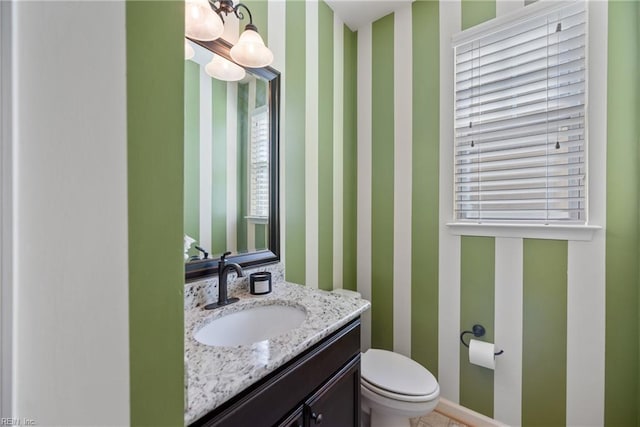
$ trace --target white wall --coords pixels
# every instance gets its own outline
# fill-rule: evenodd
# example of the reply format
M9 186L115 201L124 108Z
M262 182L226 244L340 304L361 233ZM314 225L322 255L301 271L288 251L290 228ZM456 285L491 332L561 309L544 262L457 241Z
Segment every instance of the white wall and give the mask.
M125 2L24 2L14 2L13 30L15 54L14 72L15 192L15 273L14 416L31 418L39 425L124 425L129 423L128 276L126 138Z
M11 413L13 380L12 363L12 328L13 324L12 297L12 238L12 180L11 107L11 94L12 90L11 73L11 2L0 2L0 151L0 285L0 342L0 417L9 417Z

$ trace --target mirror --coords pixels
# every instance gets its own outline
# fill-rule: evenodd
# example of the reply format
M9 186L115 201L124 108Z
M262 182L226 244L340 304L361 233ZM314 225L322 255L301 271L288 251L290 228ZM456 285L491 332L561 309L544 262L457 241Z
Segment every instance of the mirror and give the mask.
M239 81L231 82L215 79L205 73L205 65L216 55L232 62L229 52L232 45L223 39L211 41L191 40L197 54L193 59L185 61L185 167L184 226L185 234L195 240L187 254L185 265L186 280L191 280L216 274L218 258L227 250L233 253L227 259L246 267L279 261L279 200L278 189L280 73L273 68L245 69L247 75Z

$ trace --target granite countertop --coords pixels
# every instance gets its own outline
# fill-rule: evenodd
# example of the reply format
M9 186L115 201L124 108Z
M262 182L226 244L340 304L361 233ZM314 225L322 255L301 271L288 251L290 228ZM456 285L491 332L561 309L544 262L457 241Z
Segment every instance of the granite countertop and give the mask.
M185 311L185 368L188 376L187 387L188 403L185 413L185 424L191 424L229 399L278 368L360 315L370 307L370 303L363 299L340 295L286 282L273 284L273 292L260 296L250 295L245 286L237 290L229 289L230 296L239 297L241 301L216 310L208 310L198 307ZM301 326L274 338L249 345L230 347L214 347L201 344L193 338L194 332L214 319L249 307L274 304L301 307L306 311L307 317Z

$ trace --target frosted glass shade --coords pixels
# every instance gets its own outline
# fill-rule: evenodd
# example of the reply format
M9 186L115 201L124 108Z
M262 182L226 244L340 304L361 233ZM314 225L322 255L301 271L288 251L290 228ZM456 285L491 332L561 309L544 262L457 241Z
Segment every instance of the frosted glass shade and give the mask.
M260 35L255 31L247 28L241 35L236 45L231 48L230 53L231 57L239 64L251 68L260 68L271 64L273 60L273 54L265 45Z
M243 79L246 74L245 70L241 67L215 54L213 58L205 67L205 70L208 75L214 78L225 81L238 81Z
M185 38L185 60L187 60L191 59L195 56L195 52L193 48Z
M224 26L221 19L211 8L207 0L187 0L185 3L185 33L188 37L199 40L208 41L214 40L221 36L224 30Z

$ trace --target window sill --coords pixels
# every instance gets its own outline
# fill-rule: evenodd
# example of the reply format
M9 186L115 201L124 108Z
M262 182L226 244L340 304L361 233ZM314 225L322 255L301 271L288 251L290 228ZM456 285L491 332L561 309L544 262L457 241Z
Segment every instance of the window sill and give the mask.
M592 241L595 232L602 229L602 226L586 225L559 225L529 224L525 225L519 224L501 224L497 223L493 224L461 223L446 223L451 234L455 235L468 236L504 237L521 238L526 238L560 240L585 241Z
M246 218L250 223L257 224L268 224L268 217L256 216L245 216L245 220Z

